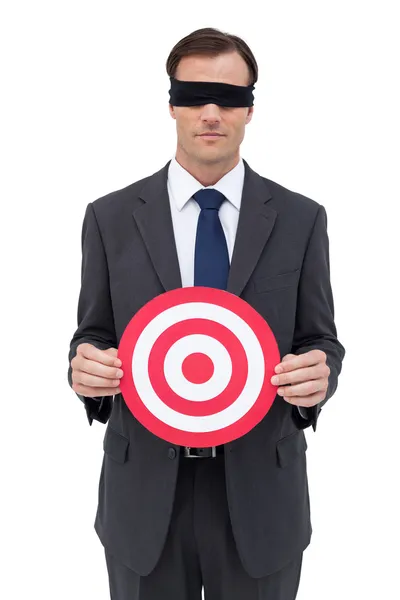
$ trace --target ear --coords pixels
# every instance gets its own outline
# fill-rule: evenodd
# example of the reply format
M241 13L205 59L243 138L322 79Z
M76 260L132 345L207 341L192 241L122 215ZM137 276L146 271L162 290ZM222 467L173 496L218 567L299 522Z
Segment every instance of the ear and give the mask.
M175 111L173 106L170 103L169 105L169 110L170 114L173 119L176 119Z
M248 113L246 119L246 124L248 124L251 120L253 115L254 109L254 107L252 106L250 107L249 108Z

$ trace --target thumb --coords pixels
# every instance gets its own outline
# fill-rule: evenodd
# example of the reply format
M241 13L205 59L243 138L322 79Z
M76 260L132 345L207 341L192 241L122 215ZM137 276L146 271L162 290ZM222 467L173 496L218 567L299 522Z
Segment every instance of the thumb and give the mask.
M288 354L284 356L281 361L282 362L289 360L295 357L297 355L293 354Z
M116 357L117 357L118 353L118 350L115 348L108 348L104 350L104 352L111 356Z

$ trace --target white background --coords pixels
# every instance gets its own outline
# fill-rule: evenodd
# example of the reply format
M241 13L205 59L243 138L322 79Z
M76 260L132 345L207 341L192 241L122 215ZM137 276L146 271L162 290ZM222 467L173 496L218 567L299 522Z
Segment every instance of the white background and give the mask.
M69 342L75 330L80 274L82 220L87 203L159 170L175 154L175 123L168 113L166 58L175 43L193 30L210 25L245 38L260 65L255 92L255 111L240 152L255 171L326 206L337 334L347 351L337 392L323 410L316 433L307 429L307 453L313 529L312 543L305 552L298 600L349 600L399 597L398 565L399 513L399 351L398 239L399 165L399 50L396 1L209 2L47 1L31 2L3 2L0 15L1 85L1 186L2 315L1 556L0 596L5 599L104 600L110 598L103 549L93 529L105 427L96 421L90 429L83 407L67 383Z

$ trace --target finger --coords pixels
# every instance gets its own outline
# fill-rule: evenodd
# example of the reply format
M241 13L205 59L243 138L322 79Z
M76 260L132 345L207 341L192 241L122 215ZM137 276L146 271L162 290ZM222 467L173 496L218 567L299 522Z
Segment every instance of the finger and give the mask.
M107 366L96 361L94 361L81 357L79 362L75 368L79 378L79 373L86 373L90 375L96 375L103 378L110 379L120 379L124 374L123 370L117 367L113 366Z
M111 356L112 356L116 357L118 352L117 348L110 347L102 351L105 352Z
M284 360L275 367L275 373L281 373L291 371L300 368L304 367L311 366L318 364L320 360L320 351L315 350L298 355L292 355L285 360Z
M284 362L290 360L290 359L295 357L295 355L293 354L287 354L281 359L281 363L278 363L275 367L274 371L278 373L280 373L283 371L282 366L282 362Z
M110 387L114 388L120 385L120 378L113 379L105 378L93 375L83 372L78 372L75 377L74 380L75 383L89 387L97 388L100 387Z
M114 355L114 351L117 352L117 349L110 348L103 350L97 348L92 344L87 343L83 343L78 346L77 351L77 355L82 356L87 359L106 365L110 366L114 366L117 359Z
M297 369L286 373L282 373L278 375L273 375L270 382L274 385L283 385L296 383L323 378L325 375L325 367L323 364L319 364L319 365Z
M282 396L292 397L295 396L299 396L303 397L314 393L319 392L326 390L326 379L316 379L318 380L307 381L302 383L284 386L278 388L277 393Z
M116 348L109 348L103 351L109 354L109 355L114 357L114 362L115 366L121 366L122 364L122 362L120 358L118 358L118 349Z

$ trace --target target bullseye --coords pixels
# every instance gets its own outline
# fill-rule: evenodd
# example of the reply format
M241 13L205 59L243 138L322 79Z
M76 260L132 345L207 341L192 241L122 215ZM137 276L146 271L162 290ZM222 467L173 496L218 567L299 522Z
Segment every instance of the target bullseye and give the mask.
M205 353L197 352L189 355L185 358L182 364L182 372L185 378L193 383L200 384L210 380L214 372L214 363Z
M206 287L178 288L157 296L138 311L128 324L121 338L118 352L124 374L120 382L120 388L127 406L135 417L152 433L172 443L194 447L206 447L226 443L247 433L267 414L276 395L276 387L269 382L280 359L279 351L273 332L263 317L245 301L228 292Z

